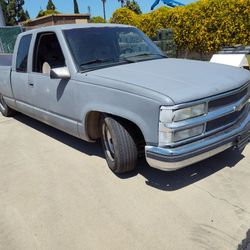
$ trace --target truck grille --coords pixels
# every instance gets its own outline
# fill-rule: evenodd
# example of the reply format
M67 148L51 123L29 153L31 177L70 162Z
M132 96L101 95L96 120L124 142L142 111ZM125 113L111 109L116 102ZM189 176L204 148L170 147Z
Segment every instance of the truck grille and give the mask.
M206 128L206 132L210 132L211 131L216 130L223 127L224 128L228 127L239 120L244 114L246 109L246 105L241 111L234 112L230 114L226 115L211 121L207 122Z
M208 107L208 111L211 111L217 108L223 107L224 106L229 105L243 98L244 97L246 97L248 93L248 89L246 88L235 94L232 94L228 96L217 99L214 100L209 102Z
M208 112L215 112L220 109L225 110L225 114L223 114L219 117L209 121L206 124L206 132L216 131L221 129L225 129L226 127L230 127L230 125L233 125L241 119L247 111L247 99L249 98L250 92L249 83L244 87L237 91L232 92L225 96L216 98L212 100L208 101ZM229 113L226 113L226 109L233 105L234 108L235 106L235 111ZM237 109L236 102L240 108L238 107Z
M187 107L191 107L192 105L206 103L207 112L203 115L181 121L165 123L160 129L166 133L169 133L171 136L176 134L179 131L185 131L185 133L189 129L201 126L204 128L202 132L196 136L191 137L178 141L170 142L165 145L173 148L179 146L199 140L203 138L211 136L219 132L227 129L229 130L234 127L241 123L248 115L250 110L250 105L249 101L250 95L250 81L245 84L245 85L238 89L214 96L209 97L202 100L196 101L191 104L190 103L179 106L176 107L176 110Z

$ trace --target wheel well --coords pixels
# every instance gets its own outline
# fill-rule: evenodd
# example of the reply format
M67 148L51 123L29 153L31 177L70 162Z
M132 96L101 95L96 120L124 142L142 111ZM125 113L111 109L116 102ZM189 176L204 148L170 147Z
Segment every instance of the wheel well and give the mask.
M85 126L87 135L91 140L96 140L100 138L101 136L100 121L103 116L110 116L114 118L119 121L122 125L128 129L131 134L132 132L133 137L136 141L139 146L143 145L143 151L145 144L145 140L142 132L140 128L134 123L124 118L106 113L104 113L96 111L92 111L87 114Z
M101 134L100 125L100 121L102 114L101 112L93 111L92 111L87 114L85 122L85 127L86 133L88 138L92 140L96 140L100 138Z

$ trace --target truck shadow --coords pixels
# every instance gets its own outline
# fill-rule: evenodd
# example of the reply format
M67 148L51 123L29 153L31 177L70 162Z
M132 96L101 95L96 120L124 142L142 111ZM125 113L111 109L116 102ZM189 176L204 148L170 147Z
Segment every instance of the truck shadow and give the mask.
M171 172L166 172L149 167L145 160L146 159L140 159L137 169L131 173L123 175L116 175L121 179L131 178L139 174L140 175L144 176L146 184L151 187L164 191L174 191L190 185L219 171L226 167L232 168L241 160L245 157L236 151L228 150L213 157L183 169ZM94 143L89 143L65 133L22 114L17 114L14 119L45 134L87 155L93 155L104 158L102 147L100 142Z
M101 157L103 158L103 154L101 144L100 142L96 143L89 143L70 135L50 126L43 123L28 116L19 113L13 118L16 120L48 136L81 152L91 156L92 155L96 156Z
M202 161L185 168L176 171L170 172L166 172L148 167L145 168L144 159L139 166L139 173L146 178L146 184L154 188L159 189L163 191L174 191L190 185L203 179L227 167L231 168L235 166L238 162L244 158L244 156L236 151L228 150L208 159Z

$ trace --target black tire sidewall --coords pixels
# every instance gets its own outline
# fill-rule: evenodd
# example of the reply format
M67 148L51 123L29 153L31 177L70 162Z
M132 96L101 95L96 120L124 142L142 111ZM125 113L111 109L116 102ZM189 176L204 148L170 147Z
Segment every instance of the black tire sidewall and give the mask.
M110 169L114 172L116 172L117 168L117 161L116 150L116 146L114 145L118 144L114 141L116 141L115 137L113 133L113 130L109 121L108 120L108 119L103 118L101 121L101 126L102 134L101 138L103 147L106 160ZM111 159L108 154L106 150L105 151L106 147L104 140L103 130L103 126L107 126L107 129L108 127L110 133L113 140L114 146L115 155L114 156L114 160Z
M137 147L133 139L133 137L130 133L127 125L123 122L112 117L108 116L102 119L101 122L102 136L101 136L105 157L109 167L115 174L120 174L132 171L136 166L138 154ZM113 142L114 150L114 160L110 159L107 153L105 144L104 140L103 129L103 125L107 127L110 133ZM123 141L122 137L126 137L130 142L130 147L127 147L127 145L123 145ZM129 164L127 161L127 157L129 157Z

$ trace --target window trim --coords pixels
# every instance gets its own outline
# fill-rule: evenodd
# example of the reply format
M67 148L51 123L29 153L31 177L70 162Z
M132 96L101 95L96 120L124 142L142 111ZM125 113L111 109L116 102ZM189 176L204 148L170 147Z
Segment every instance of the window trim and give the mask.
M32 34L26 34L28 35L24 35L20 38L16 54L15 67L15 71L18 73L27 73L28 71L28 70L29 54L31 46L32 36ZM18 67L18 58L19 58L18 56L20 48L21 43L24 38L28 38L26 37L30 37L27 53L27 57L26 68L25 70L20 70L20 67Z
M34 42L33 54L32 59L31 69L31 73L34 74L45 75L41 72L34 71L34 64L37 63L38 53L38 49L40 45L42 37L48 35L55 35L55 36L57 39L59 45L61 49L62 54L64 58L65 64L65 66L67 66L66 62L66 58L64 54L64 52L60 43L57 33L53 31L45 31L41 32L38 32L36 35ZM39 38L39 42L38 40ZM37 60L34 60L35 59Z

